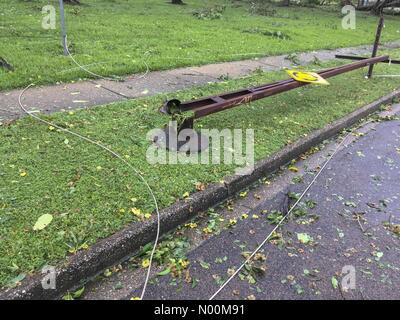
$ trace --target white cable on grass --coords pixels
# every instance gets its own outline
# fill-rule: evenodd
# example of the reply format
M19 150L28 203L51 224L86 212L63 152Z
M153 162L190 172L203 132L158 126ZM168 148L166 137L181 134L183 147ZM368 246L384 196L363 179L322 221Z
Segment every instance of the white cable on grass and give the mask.
M252 259L261 249L267 242L274 233L289 216L294 209L300 202L317 179L332 159L336 154L347 139L352 133L352 130L342 141L337 147L333 153L326 162L314 178L295 203L290 209L285 216L284 216L270 233L258 247L252 253L246 260L225 282L211 297L209 300L213 300L236 276Z
M72 61L81 69L86 72L93 76L106 80L115 81L119 81L113 78L105 77L97 74L89 70L77 62L70 52L69 50L67 38L67 34L65 37L66 49L67 52Z
M70 52L68 47L67 34L65 39L66 45L66 50L68 54L71 59L78 67L79 68L95 77L100 78L104 80L115 81L119 81L120 78L119 77L115 78L105 77L97 74L89 70L77 62ZM149 67L146 61L143 60L144 63L146 67L146 70L144 74L139 77L138 78L138 79L143 78L149 73Z
M77 66L77 67L70 68L62 70L56 73L59 73L57 74L64 73L65 73L81 69L81 66ZM87 67L92 66L103 64L107 64L108 63L104 61L102 62L92 63L84 65L83 66L83 67Z
M383 77L381 78L385 77L389 78L394 77L400 77L400 75L373 75L373 77Z
M143 176L141 175L139 171L128 162L120 155L116 152L104 145L80 134L61 127L51 122L45 120L33 114L27 110L23 105L21 100L24 93L31 87L35 84L30 84L21 92L18 98L18 102L20 107L24 113L31 117L40 122L58 129L64 132L72 135L92 144L93 144L106 151L116 157L120 160L134 172L141 180L144 184L148 190L151 196L154 203L157 216L157 230L155 242L150 256L148 269L142 292L140 298L142 300L145 294L150 276L152 266L152 262L159 239L160 235L160 215L157 201L155 196L150 186Z

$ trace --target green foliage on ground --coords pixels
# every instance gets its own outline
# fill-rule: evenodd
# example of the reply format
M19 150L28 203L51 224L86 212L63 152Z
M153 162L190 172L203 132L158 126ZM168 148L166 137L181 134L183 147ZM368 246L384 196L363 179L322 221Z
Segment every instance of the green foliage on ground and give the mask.
M357 30L343 30L341 26L341 13L339 8L327 11L320 8L282 7L273 7L273 14L265 15L249 10L249 5L243 2L190 0L185 1L186 5L177 6L161 0L85 0L82 6L66 6L66 13L69 47L76 60L93 72L104 76L121 75L144 72L148 67L152 70L170 69L178 67L198 65L214 62L230 61L279 54L358 45L372 43L377 22L377 18L365 13L357 13ZM42 7L50 3L57 7L58 1L39 0L35 1L12 1L0 0L0 55L15 67L14 72L7 72L0 67L0 90L26 86L30 83L45 84L70 81L87 78L88 74L76 67L69 57L63 57L60 39L59 20L56 30L44 30L41 26L43 16ZM400 39L400 19L388 16L383 41Z
M70 254L83 250L100 238L106 237L117 231L130 222L140 224L154 209L153 203L144 186L134 174L119 161L90 144L36 122L30 118L25 118L8 125L0 125L0 285L5 285L13 278L36 270L46 264L53 264ZM255 132L255 159L261 159L279 150L285 145L374 100L398 87L398 80L394 78L375 78L369 81L364 78L366 70L360 70L330 79L331 86L318 87L310 86L236 108L207 117L197 122L196 127L215 129L233 128L242 129L253 128ZM194 192L197 185L220 181L225 176L233 173L235 167L231 165L150 165L146 160L146 151L150 145L145 136L149 130L163 127L169 118L159 114L158 109L165 99L176 96L171 94L111 104L107 106L72 112L63 112L42 116L58 125L88 136L107 145L122 155L142 173L154 190L161 208L167 207L189 192ZM207 85L177 93L176 97L185 100L272 81L287 77L284 71L269 73L258 73L242 79ZM380 65L376 67L376 74L398 74L400 70L397 66ZM42 214L51 214L53 218L42 230L32 230ZM400 56L400 50L396 50L392 57ZM315 68L329 67L332 63Z

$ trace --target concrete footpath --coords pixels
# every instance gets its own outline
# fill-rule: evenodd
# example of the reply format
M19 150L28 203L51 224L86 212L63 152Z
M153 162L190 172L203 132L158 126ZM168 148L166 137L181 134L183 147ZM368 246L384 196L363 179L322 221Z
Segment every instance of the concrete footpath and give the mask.
M365 123L354 131L313 185L292 216L263 248L257 256L257 261L252 267L245 269L218 295L218 299L400 299L400 105L395 105L390 111L381 113L379 121ZM174 278L170 275L152 277L145 299L208 299L243 261L245 256L259 245L275 226L271 222L273 217L286 212L311 181L330 155L339 145L341 138L327 142L314 153L303 157L294 166L298 169L284 170L216 209L212 216L237 221L235 225L207 236L202 231L210 222L211 217L206 216L198 220L196 229L184 228L174 234L173 239L186 239L190 243L188 271L178 278ZM124 299L139 296L145 272L144 268L135 268L135 262L131 261L115 268L112 276L100 277L86 286L84 299ZM155 266L153 274L162 271L166 267ZM346 283L352 287L346 291Z
M50 86L33 87L24 94L24 102L29 110L47 113L72 109L83 108L163 93L167 93L213 82L223 81L225 77L236 78L248 75L258 69L265 71L275 71L294 65L285 55L232 62L213 64L196 67L189 67L172 70L151 72L145 74L129 76L122 81L93 80ZM323 50L298 54L297 58L302 66L316 60L327 61L334 59L336 54L344 54L367 55L371 53L372 47L367 45L357 47L332 50ZM9 91L0 92L0 122L19 118L22 114L18 104L18 97L21 93L21 89ZM392 42L380 48L400 48L400 42Z

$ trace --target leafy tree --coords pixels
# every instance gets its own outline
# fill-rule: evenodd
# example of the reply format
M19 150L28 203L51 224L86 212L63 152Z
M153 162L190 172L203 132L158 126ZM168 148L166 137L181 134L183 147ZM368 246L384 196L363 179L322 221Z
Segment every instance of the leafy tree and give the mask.
M79 5L81 4L80 0L63 0L63 2L71 4Z

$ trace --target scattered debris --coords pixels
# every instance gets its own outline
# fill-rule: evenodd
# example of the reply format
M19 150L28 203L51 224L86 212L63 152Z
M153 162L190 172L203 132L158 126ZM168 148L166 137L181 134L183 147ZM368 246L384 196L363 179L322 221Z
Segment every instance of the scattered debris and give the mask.
M14 71L14 67L9 63L4 59L6 58L0 57L0 67L6 70L7 71Z

